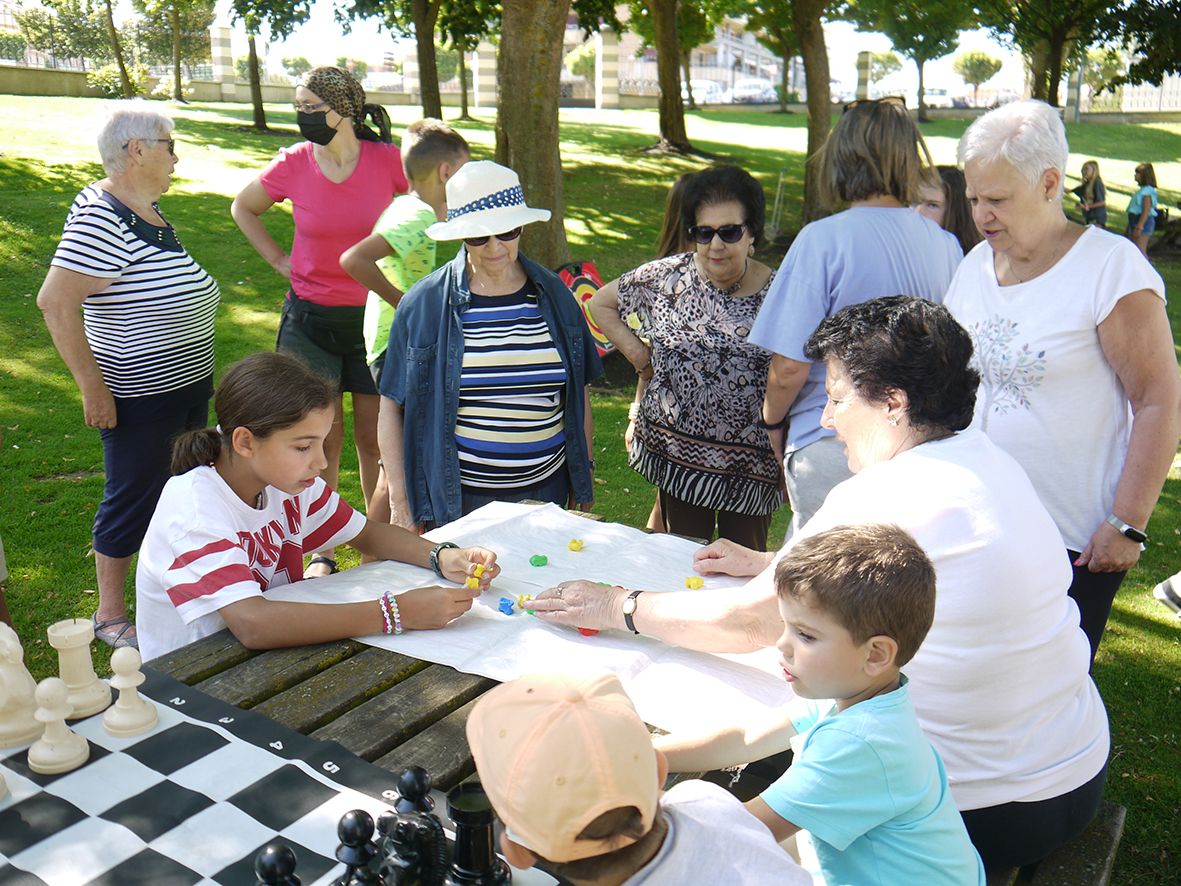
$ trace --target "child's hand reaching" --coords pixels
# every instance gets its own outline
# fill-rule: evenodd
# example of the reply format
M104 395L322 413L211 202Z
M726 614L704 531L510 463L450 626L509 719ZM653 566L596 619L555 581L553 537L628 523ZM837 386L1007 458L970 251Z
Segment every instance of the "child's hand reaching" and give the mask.
M477 595L487 589L492 579L500 573L500 568L496 561L496 555L493 551L480 547L445 548L439 552L439 566L445 578L468 586L470 578L476 580L475 590Z
M481 593L477 589L431 586L410 590L396 596L402 623L405 628L421 630L442 628L471 608L473 599Z

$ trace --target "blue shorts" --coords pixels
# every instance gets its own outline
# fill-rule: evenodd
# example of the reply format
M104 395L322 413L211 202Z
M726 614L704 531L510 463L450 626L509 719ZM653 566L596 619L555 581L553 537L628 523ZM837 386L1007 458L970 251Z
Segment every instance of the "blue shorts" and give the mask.
M1141 215L1137 213L1128 213L1128 225L1127 232L1128 236L1133 236ZM1156 216L1155 214L1148 217L1141 232L1142 236L1147 236L1151 234L1155 231L1156 223Z
M170 475L172 442L182 431L207 427L209 399L212 393L212 376L172 392L135 398L115 398L117 424L115 428L99 430L103 446L106 479L103 496L93 523L93 548L97 553L114 558L128 557L138 551L164 486Z

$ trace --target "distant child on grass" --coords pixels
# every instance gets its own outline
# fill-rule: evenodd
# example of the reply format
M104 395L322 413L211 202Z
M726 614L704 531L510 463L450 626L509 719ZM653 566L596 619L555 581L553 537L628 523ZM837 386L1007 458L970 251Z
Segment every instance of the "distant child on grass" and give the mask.
M431 543L404 529L368 519L350 506L318 476L327 464L323 445L332 425L337 394L331 385L294 356L272 352L250 355L228 369L216 390L214 406L219 426L184 434L173 444L172 477L165 486L140 551L136 577L137 627L142 655L146 661L227 627L248 648L260 649L311 644L350 637L442 627L465 612L499 572L492 550ZM365 602L326 604L277 601L264 596L268 590L302 579L304 554L348 542L370 556L434 568L439 577L459 584L479 573L477 588L427 586Z
M539 865L578 886L683 886L687 884L735 884L739 886L807 886L812 880L757 822L743 813L739 802L722 788L702 781L686 781L661 794L668 767L616 677L610 673L579 678L549 673L526 676L490 690L475 706L467 723L467 736L482 785L505 828L500 844L506 859L518 869Z
M447 218L445 183L470 157L469 147L463 136L437 118L427 118L409 125L402 138L401 153L403 166L410 188L407 194L397 196L379 218L371 235L348 249L340 257L341 268L369 290L363 321L366 358L375 381L379 384L395 309L402 296L420 279L438 267L436 241L426 236L426 227ZM367 513L375 519L388 521L390 516L388 476L382 468Z
M824 876L829 883L892 886L899 884L985 884L984 868L952 799L941 758L920 730L900 667L912 659L932 624L936 599L935 572L930 560L911 536L893 525L840 526L798 542L778 565L774 576L785 629L778 642L784 675L799 697L828 700L808 717L793 717L794 728L802 735L791 767L771 787L745 805L781 841L803 828L811 833Z

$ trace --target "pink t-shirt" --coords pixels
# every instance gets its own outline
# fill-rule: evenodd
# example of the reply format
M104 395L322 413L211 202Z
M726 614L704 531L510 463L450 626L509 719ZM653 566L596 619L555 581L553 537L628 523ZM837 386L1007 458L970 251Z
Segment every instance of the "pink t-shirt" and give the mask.
M259 180L273 202L292 201L295 227L294 240L291 251L291 287L301 299L328 306L364 306L368 291L341 268L340 257L345 250L369 236L377 220L395 196L408 191L399 150L395 145L372 141L360 141L361 153L354 171L344 182L335 183L326 178L313 157L313 143L305 141L282 150L261 174Z

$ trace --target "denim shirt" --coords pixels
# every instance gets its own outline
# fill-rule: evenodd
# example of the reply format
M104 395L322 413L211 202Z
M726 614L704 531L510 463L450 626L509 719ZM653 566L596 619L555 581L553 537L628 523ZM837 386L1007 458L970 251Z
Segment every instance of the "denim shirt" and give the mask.
M403 443L406 495L414 522L444 524L462 516L462 491L458 453L455 437L464 344L462 317L471 301L464 248L454 260L416 283L400 300L390 332L387 354L381 378L380 394L398 403L403 409ZM577 503L593 501L593 486L584 431L584 385L602 374L602 366L580 306L560 278L547 269L519 255L523 270L538 289L538 306L566 372L564 419L567 472Z

